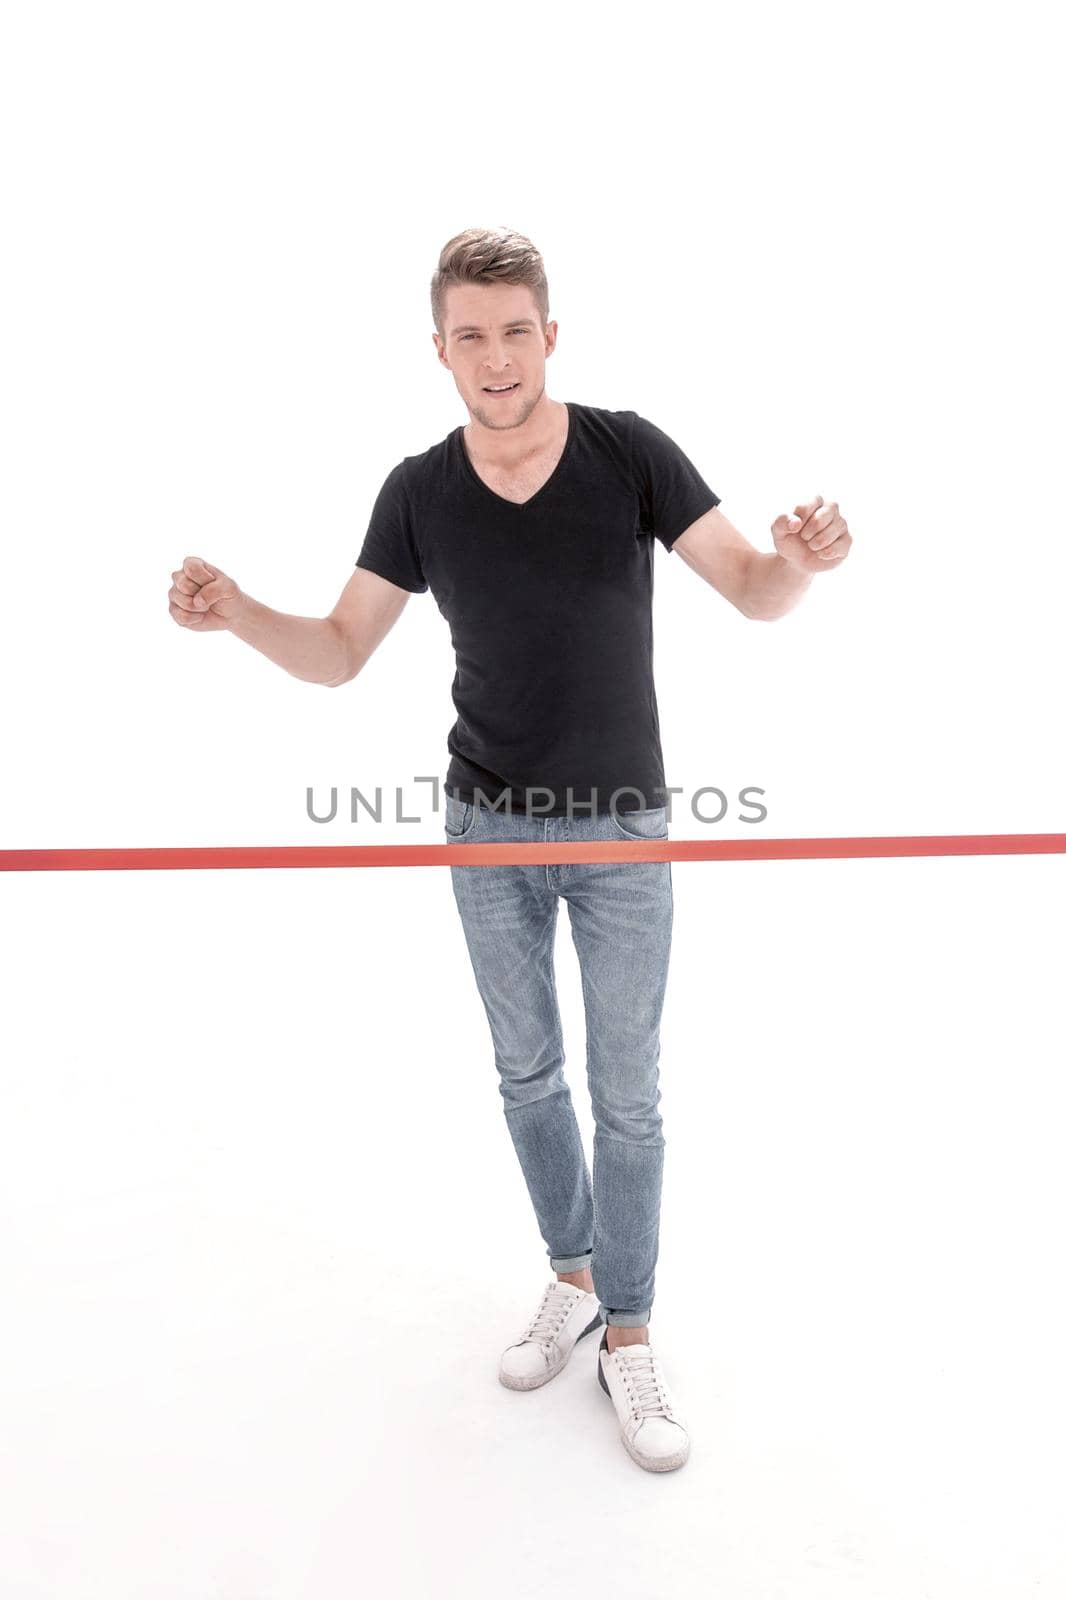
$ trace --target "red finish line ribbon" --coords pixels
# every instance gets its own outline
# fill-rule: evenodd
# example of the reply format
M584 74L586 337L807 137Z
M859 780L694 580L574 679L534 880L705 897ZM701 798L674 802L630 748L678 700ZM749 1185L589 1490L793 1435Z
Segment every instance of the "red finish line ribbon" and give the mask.
M896 836L787 839L662 840L597 842L328 846L170 847L0 850L0 871L211 870L241 868L297 868L525 865L637 861L690 861L820 859L1066 853L1066 834L996 834L992 835Z

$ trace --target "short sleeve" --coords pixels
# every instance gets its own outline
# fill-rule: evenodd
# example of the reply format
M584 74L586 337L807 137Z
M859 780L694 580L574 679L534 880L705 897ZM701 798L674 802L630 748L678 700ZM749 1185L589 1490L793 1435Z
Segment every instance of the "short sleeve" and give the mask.
M720 503L720 497L711 489L693 463L670 437L653 423L634 412L631 445L632 468L640 506L640 525L643 531L654 534L669 552L676 539L701 516Z
M389 473L377 495L361 550L354 565L373 572L398 586L415 593L424 593L429 588L422 567L410 497L406 483L406 462L401 462Z

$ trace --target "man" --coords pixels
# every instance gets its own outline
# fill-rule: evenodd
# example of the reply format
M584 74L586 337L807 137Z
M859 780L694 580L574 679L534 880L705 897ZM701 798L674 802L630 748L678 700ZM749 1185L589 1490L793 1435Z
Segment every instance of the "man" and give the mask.
M430 590L449 624L457 660L452 696L459 716L448 737L445 834L450 843L668 838L668 814L652 665L653 556L657 540L751 619L775 619L793 607L813 578L846 556L852 539L836 505L814 500L772 524L775 554L761 554L721 515L719 498L668 435L636 413L556 401L545 393L545 363L557 344L543 263L529 239L507 230L469 229L445 245L431 283L435 346L471 417L440 443L392 468L377 497L354 573L329 618L313 619L275 613L242 593L230 577L192 556L173 577L169 607L176 622L199 631L226 628L302 679L336 686L354 679L395 622L411 594ZM500 1359L499 1380L516 1390L537 1388L561 1371L578 1340L601 1327L597 1380L613 1402L630 1457L647 1470L670 1471L688 1459L689 1437L649 1340L664 1152L658 1085L659 1032L672 933L672 879L669 861L452 868L452 886L494 1046L504 1112L554 1274L529 1321ZM563 1068L564 1050L554 977L554 945L559 899L565 899L581 972L587 1032L587 1075L596 1127L591 1180Z

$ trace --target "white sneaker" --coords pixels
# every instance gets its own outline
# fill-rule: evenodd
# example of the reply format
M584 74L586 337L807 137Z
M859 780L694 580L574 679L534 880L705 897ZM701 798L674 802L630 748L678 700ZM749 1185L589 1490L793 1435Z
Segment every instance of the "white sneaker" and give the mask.
M553 1279L545 1290L535 1314L517 1340L504 1350L499 1367L500 1382L511 1389L528 1390L544 1384L557 1374L566 1363L576 1342L602 1324L598 1296L558 1279Z
M674 1405L651 1344L637 1343L618 1346L613 1353L608 1351L605 1327L598 1354L598 1377L600 1385L612 1400L621 1425L622 1442L633 1460L649 1471L668 1471L682 1466L688 1458L690 1443L689 1434Z

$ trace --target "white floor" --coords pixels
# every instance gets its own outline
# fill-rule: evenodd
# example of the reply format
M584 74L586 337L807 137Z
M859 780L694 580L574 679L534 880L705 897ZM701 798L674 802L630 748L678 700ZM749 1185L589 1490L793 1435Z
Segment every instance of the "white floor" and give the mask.
M694 1437L689 1464L668 1476L644 1473L625 1455L588 1339L556 1382L526 1395L499 1386L496 1361L550 1276L500 1112L488 1038L442 873L187 874L182 887L149 874L22 877L5 883L8 1045L3 1085L0 1365L0 1598L7 1600L316 1600L353 1595L670 1597L1015 1600L1066 1595L1062 1096L1054 906L1062 904L1062 862L1027 860L737 865L675 870L675 950L661 1058L667 1163L653 1335ZM557 948L570 1077L592 1153L573 951L564 919Z

